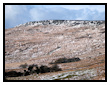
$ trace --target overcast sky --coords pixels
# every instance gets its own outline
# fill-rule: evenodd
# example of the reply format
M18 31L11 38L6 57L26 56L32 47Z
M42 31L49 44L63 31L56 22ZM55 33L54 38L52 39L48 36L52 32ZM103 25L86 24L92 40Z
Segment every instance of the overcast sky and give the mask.
M103 5L5 5L5 26L6 30L8 28L16 27L14 26L25 23L31 21L49 20L57 20L55 19L60 20L105 20L105 6Z

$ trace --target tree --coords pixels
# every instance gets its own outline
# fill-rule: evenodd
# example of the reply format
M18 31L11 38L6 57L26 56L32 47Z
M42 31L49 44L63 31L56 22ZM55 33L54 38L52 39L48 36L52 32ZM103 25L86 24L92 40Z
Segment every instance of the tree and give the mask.
M28 71L30 71L31 72L33 68L33 65L31 65L28 67Z

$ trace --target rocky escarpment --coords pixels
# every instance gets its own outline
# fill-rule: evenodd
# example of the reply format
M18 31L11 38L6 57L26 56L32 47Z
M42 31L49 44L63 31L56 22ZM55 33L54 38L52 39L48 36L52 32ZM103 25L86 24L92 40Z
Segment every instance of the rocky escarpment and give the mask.
M46 20L42 21L36 21L28 22L24 24L21 24L15 27L24 26L35 25L33 26L38 25L64 25L62 24L69 26L81 25L85 25L83 26L88 25L99 25L105 23L105 21L101 20L103 21L86 21L76 20L78 21L70 20Z
M64 20L47 20L43 21L40 21L30 22L23 24L11 29L6 29L5 32L5 69L8 70L8 69L13 70L22 70L19 66L26 63L29 65L33 64L37 64L39 66L43 65L50 66L51 66L50 62L54 62L60 58L68 58L66 59L79 58L80 60L81 61L74 62L58 63L58 65L62 70L58 76L55 72L55 75L51 72L48 74L49 76L42 74L33 79L38 79L42 80L49 79L55 80L53 79L67 79L69 78L66 77L71 76L69 79L77 80L80 79L84 79L83 77L90 80L95 79L99 77L104 79L105 65L105 21L82 21ZM76 76L72 76L77 74L77 72L83 72L83 74L79 74ZM64 73L64 77L62 73L63 71L67 71L65 72ZM71 71L72 69L72 75L70 75ZM86 75L87 73L89 76L88 78ZM55 78L54 78L50 76L55 76ZM59 76L63 76L61 77L57 77ZM79 76L83 75L82 76L82 77ZM70 73L67 72L69 71Z

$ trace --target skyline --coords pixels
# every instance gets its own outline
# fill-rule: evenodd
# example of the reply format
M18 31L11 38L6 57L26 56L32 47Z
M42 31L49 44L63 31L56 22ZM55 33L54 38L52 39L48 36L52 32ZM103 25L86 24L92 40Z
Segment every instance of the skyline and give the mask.
M50 20L105 20L105 5L5 5L5 28L8 29L6 28L11 28L16 26L20 24L23 24L27 22L33 21Z

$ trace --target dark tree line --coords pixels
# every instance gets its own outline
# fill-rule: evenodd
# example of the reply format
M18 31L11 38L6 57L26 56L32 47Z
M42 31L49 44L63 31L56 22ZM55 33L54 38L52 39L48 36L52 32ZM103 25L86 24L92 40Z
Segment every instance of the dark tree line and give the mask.
M80 61L80 58L68 58L70 59L64 58L60 58L58 59L54 62L49 63L52 64L66 63L73 62Z
M39 68L38 65L36 65L32 64L34 65L29 65L28 70L24 70L24 72L17 72L15 71L5 72L5 77L12 77L25 76L30 75L34 73L38 73L36 74L43 73L52 72L61 71L61 68L57 67L59 66L57 65L56 64L51 67L45 66L47 65L41 65Z
M49 63L51 64L55 64L51 67L49 67L45 65L41 65L40 68L38 65L34 65L33 63L33 65L29 65L29 66L26 64L20 65L20 67L24 68L28 67L28 70L24 70L24 72L17 72L15 71L5 72L5 77L12 77L25 76L30 75L34 73L38 73L36 74L43 73L52 72L61 71L62 69L58 67L59 66L56 64L63 63L73 62L80 61L80 58L68 58L70 59L64 58L60 58L58 59L54 62Z

